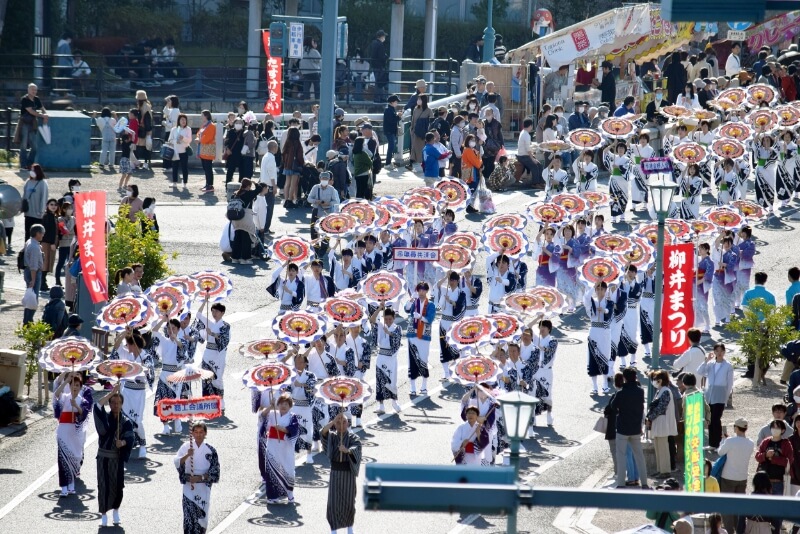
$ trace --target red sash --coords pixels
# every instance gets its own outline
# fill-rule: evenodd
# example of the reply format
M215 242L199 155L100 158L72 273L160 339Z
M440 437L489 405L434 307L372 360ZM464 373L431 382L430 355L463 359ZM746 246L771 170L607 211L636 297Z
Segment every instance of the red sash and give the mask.
M560 255L560 259L563 261L567 261L569 256L569 253L567 252L565 252Z
M275 439L282 440L285 438L286 434L285 432L281 432L279 431L274 427L270 427L268 431L268 439Z
M472 442L468 442L465 448L465 453L470 454L475 454L475 444Z
M422 339L424 333L425 325L421 318L417 321L416 330L416 336L418 339ZM423 318L426 314L428 304L428 300L426 299L423 304L420 305L420 310L419 313ZM418 303L420 302L418 299Z
M539 265L545 265L549 264L549 256L548 256L545 254L541 254L538 259Z
M59 417L59 423L66 424L70 424L75 423L76 419L76 412L62 411Z
M707 271L698 269L697 272L696 276L697 280L698 283L702 281L704 279L705 273Z

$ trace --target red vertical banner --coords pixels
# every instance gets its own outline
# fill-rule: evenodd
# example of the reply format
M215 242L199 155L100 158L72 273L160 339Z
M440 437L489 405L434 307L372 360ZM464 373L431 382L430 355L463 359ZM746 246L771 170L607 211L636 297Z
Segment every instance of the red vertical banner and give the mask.
M661 354L680 354L690 346L687 336L688 329L694 326L693 293L693 286L695 262L694 253L694 244L665 245L662 256L664 288L661 315Z
M102 191L76 192L75 197L76 233L80 255L81 269L84 281L94 304L108 300L108 285L106 235L106 193Z
M282 93L281 89L282 77L282 58L273 58L270 54L270 39L268 30L262 30L262 40L267 60L267 65L266 69L267 79L268 97L264 107L264 112L269 113L274 116L276 116L282 113Z

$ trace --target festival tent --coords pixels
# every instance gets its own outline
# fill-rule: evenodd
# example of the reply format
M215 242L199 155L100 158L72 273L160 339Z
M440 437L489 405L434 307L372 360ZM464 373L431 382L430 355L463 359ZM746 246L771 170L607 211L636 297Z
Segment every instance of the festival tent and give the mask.
M758 25L752 27L746 31L746 37L748 48L752 51L757 51L763 46L772 46L786 41L790 41L800 33L800 11L791 11L772 18Z

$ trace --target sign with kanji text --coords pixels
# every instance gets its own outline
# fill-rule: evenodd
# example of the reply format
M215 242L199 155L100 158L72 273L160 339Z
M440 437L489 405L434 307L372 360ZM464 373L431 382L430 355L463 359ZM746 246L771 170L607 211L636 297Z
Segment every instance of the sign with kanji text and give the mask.
M684 445L685 479L685 488L687 492L704 493L704 437L705 405L704 394L698 391L687 396L684 400L684 410L685 432Z
M282 114L282 84L283 80L282 67L283 58L279 57L272 57L270 54L270 35L269 31L262 31L262 38L267 60L267 67L266 65L268 97L264 107L264 112L276 116Z
M746 31L731 30L727 32L727 39L730 41L746 41Z
M661 354L682 354L690 345L687 335L689 328L693 327L694 322L693 299L693 287L695 260L694 255L694 246L691 242L687 244L670 245L664 246L663 263L663 290L664 298L661 311Z
M222 415L222 400L220 396L207 396L198 398L186 399L164 399L158 402L157 407L158 417L163 420L213 419Z
M440 257L440 248L421 248L399 247L393 248L393 259L400 261L412 261L431 262L438 261Z
M656 158L646 158L641 160L641 168L645 175L656 174L660 173L671 174L673 169L671 159L667 157L658 157Z
M304 23L292 22L289 27L289 35L288 58L303 58L304 27Z
M106 238L106 191L101 191L75 192L75 210L76 224L75 229L83 278L93 303L97 304L108 300L108 276Z

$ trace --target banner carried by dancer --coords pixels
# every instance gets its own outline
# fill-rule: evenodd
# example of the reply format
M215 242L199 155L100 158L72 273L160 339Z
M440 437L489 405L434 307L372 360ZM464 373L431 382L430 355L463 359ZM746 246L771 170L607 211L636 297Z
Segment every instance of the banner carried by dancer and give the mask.
M106 193L102 191L75 192L76 234L80 253L81 271L87 288L94 304L100 303L108 300L108 276L106 238Z
M662 354L680 354L690 346L686 332L694 325L693 291L694 251L694 244L689 244L668 245L664 247L663 261L664 283L664 299L662 307L662 337L661 350Z

